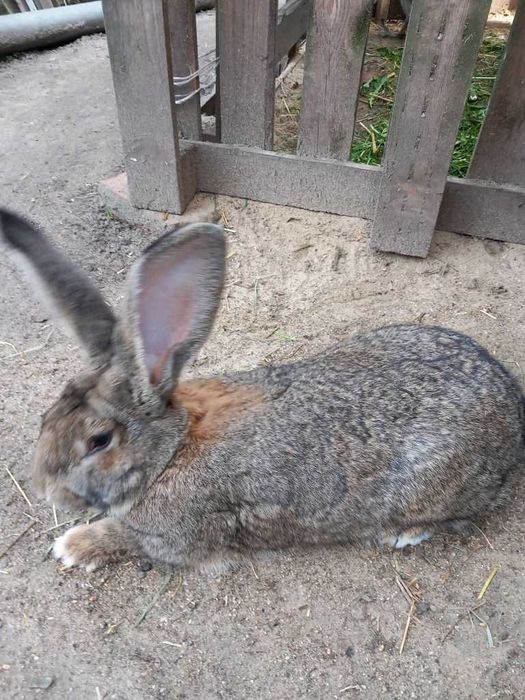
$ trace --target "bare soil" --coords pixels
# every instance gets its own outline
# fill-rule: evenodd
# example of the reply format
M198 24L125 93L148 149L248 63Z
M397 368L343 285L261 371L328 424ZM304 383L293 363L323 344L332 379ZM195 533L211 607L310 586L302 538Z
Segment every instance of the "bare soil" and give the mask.
M525 673L525 487L501 515L481 524L483 532L468 538L441 537L401 553L340 548L285 553L215 579L191 572L175 575L163 593L164 571L141 571L135 561L91 573L63 570L46 555L56 530L52 510L32 494L29 473L40 417L64 384L81 366L77 349L47 318L8 259L0 258L2 312L0 318L1 423L0 502L0 697L7 698L141 699L146 698L275 698L446 699L522 698ZM216 201L230 227L229 286L215 333L190 372L199 375L306 356L355 331L399 321L443 324L471 334L521 377L525 363L525 247L439 233L426 261L369 253L366 221L225 198ZM0 116L0 202L32 216L67 253L88 270L114 304L122 297L125 271L153 236L148 230L123 225L99 208L98 181L122 170L122 157L105 38L97 35L58 49L1 62L2 109ZM399 650L410 606L398 583L401 578L418 599L402 655ZM494 566L499 569L481 602L476 599ZM9 468L29 498L28 505L5 470ZM152 604L140 625L136 618Z

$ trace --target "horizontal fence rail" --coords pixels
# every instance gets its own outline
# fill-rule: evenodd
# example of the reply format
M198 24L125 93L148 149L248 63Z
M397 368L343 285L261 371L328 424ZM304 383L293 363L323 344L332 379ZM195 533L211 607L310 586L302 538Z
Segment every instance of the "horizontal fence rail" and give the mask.
M196 191L224 194L372 220L371 244L374 249L418 256L427 256L435 227L471 235L525 243L525 40L525 0L521 2L467 179L447 177L454 144L490 6L490 0L414 0L382 166L366 166L349 162L364 55L373 0L290 0L284 5L276 0L219 0L217 7L217 39L216 142L202 139L198 97L176 104L173 82L190 75L183 92L196 95L199 90L194 7L192 0L103 0L131 200L134 206L181 213ZM293 156L272 151L276 67L307 30L297 153Z

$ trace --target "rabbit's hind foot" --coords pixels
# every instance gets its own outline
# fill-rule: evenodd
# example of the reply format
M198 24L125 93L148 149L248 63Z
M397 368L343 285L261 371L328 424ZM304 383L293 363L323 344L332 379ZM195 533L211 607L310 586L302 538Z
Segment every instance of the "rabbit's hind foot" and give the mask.
M414 527L404 531L395 536L383 536L381 539L381 544L387 546L397 549L401 549L410 546L415 546L429 539L433 534L433 530L428 528L418 527Z

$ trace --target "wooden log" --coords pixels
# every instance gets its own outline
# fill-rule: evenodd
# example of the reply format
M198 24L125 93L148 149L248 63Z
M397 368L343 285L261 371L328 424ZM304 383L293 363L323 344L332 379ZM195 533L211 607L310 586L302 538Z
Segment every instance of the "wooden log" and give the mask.
M131 201L136 207L178 213L182 213L195 191L195 175L190 168L183 168L179 153L169 30L166 11L166 3L162 0L125 0L103 0L104 17L121 133Z
M442 198L455 140L490 5L490 0L442 0L438 2L415 0L412 9L383 164L384 170L370 244L376 249L423 257L428 253Z
M273 141L275 39L277 20L277 0L221 0L217 8L219 65L220 83L221 138L223 142L243 144L271 149Z
M251 199L312 210L372 219L375 213L377 198L381 185L382 171L381 167L325 159L311 158L265 151L246 147L204 142L193 142L188 146L193 153L197 174L199 191ZM448 177L438 222L438 228L459 233L525 244L525 188L513 187Z
M198 70L198 60L195 4L194 0L170 0L167 4L167 12L171 44L172 68L174 76L181 77L192 75ZM199 88L199 77L197 77L182 85L175 85L175 94L180 96L189 95L195 92L194 96L177 106L177 124L182 137L197 140L201 139L200 93L196 92Z
M372 0L356 0L352 2L345 0L314 0L309 27L305 58L305 66L298 146L298 152L303 155L335 158L348 161L352 141L362 67L372 6Z
M519 3L510 34L504 59L501 66L469 170L469 177L503 183L525 186L525 0Z

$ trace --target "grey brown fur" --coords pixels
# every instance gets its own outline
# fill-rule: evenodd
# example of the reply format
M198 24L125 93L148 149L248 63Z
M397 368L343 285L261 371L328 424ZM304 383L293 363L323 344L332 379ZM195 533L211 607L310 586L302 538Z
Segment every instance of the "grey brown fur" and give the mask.
M183 384L177 386L181 364L172 362L178 347L191 348L183 357L187 359L208 336L220 294L224 262L224 241L219 226L195 224L170 233L146 251L130 276L127 308L113 331L113 354L105 367L72 382L44 418L34 466L34 483L52 501L67 508L91 503L107 510L109 517L90 526L71 528L55 545L55 555L67 565L81 565L89 569L131 553L177 567L239 558L255 550L338 543L414 543L438 529L455 528L496 508L509 494L525 463L525 428L523 394L516 380L484 349L465 335L441 328L406 325L381 328L350 338L345 344L304 361L187 383L203 393L204 419L194 424L196 410L183 394ZM183 316L186 330L174 329L177 346L156 349L163 362L158 380L146 369L142 350L151 346L151 338L140 338L140 297L154 292L150 285L180 283L189 269L201 271L182 292L186 301L165 297L175 315L190 308L190 315ZM12 248L33 236L36 250L43 236L14 214L2 215L4 239ZM84 454L94 435L111 431L111 443L90 455ZM227 398L206 430L206 402ZM148 277L161 253L166 279ZM167 369L171 368L172 400L166 400ZM31 259L33 246L24 243L24 254ZM157 396L157 401L141 401L140 395Z

